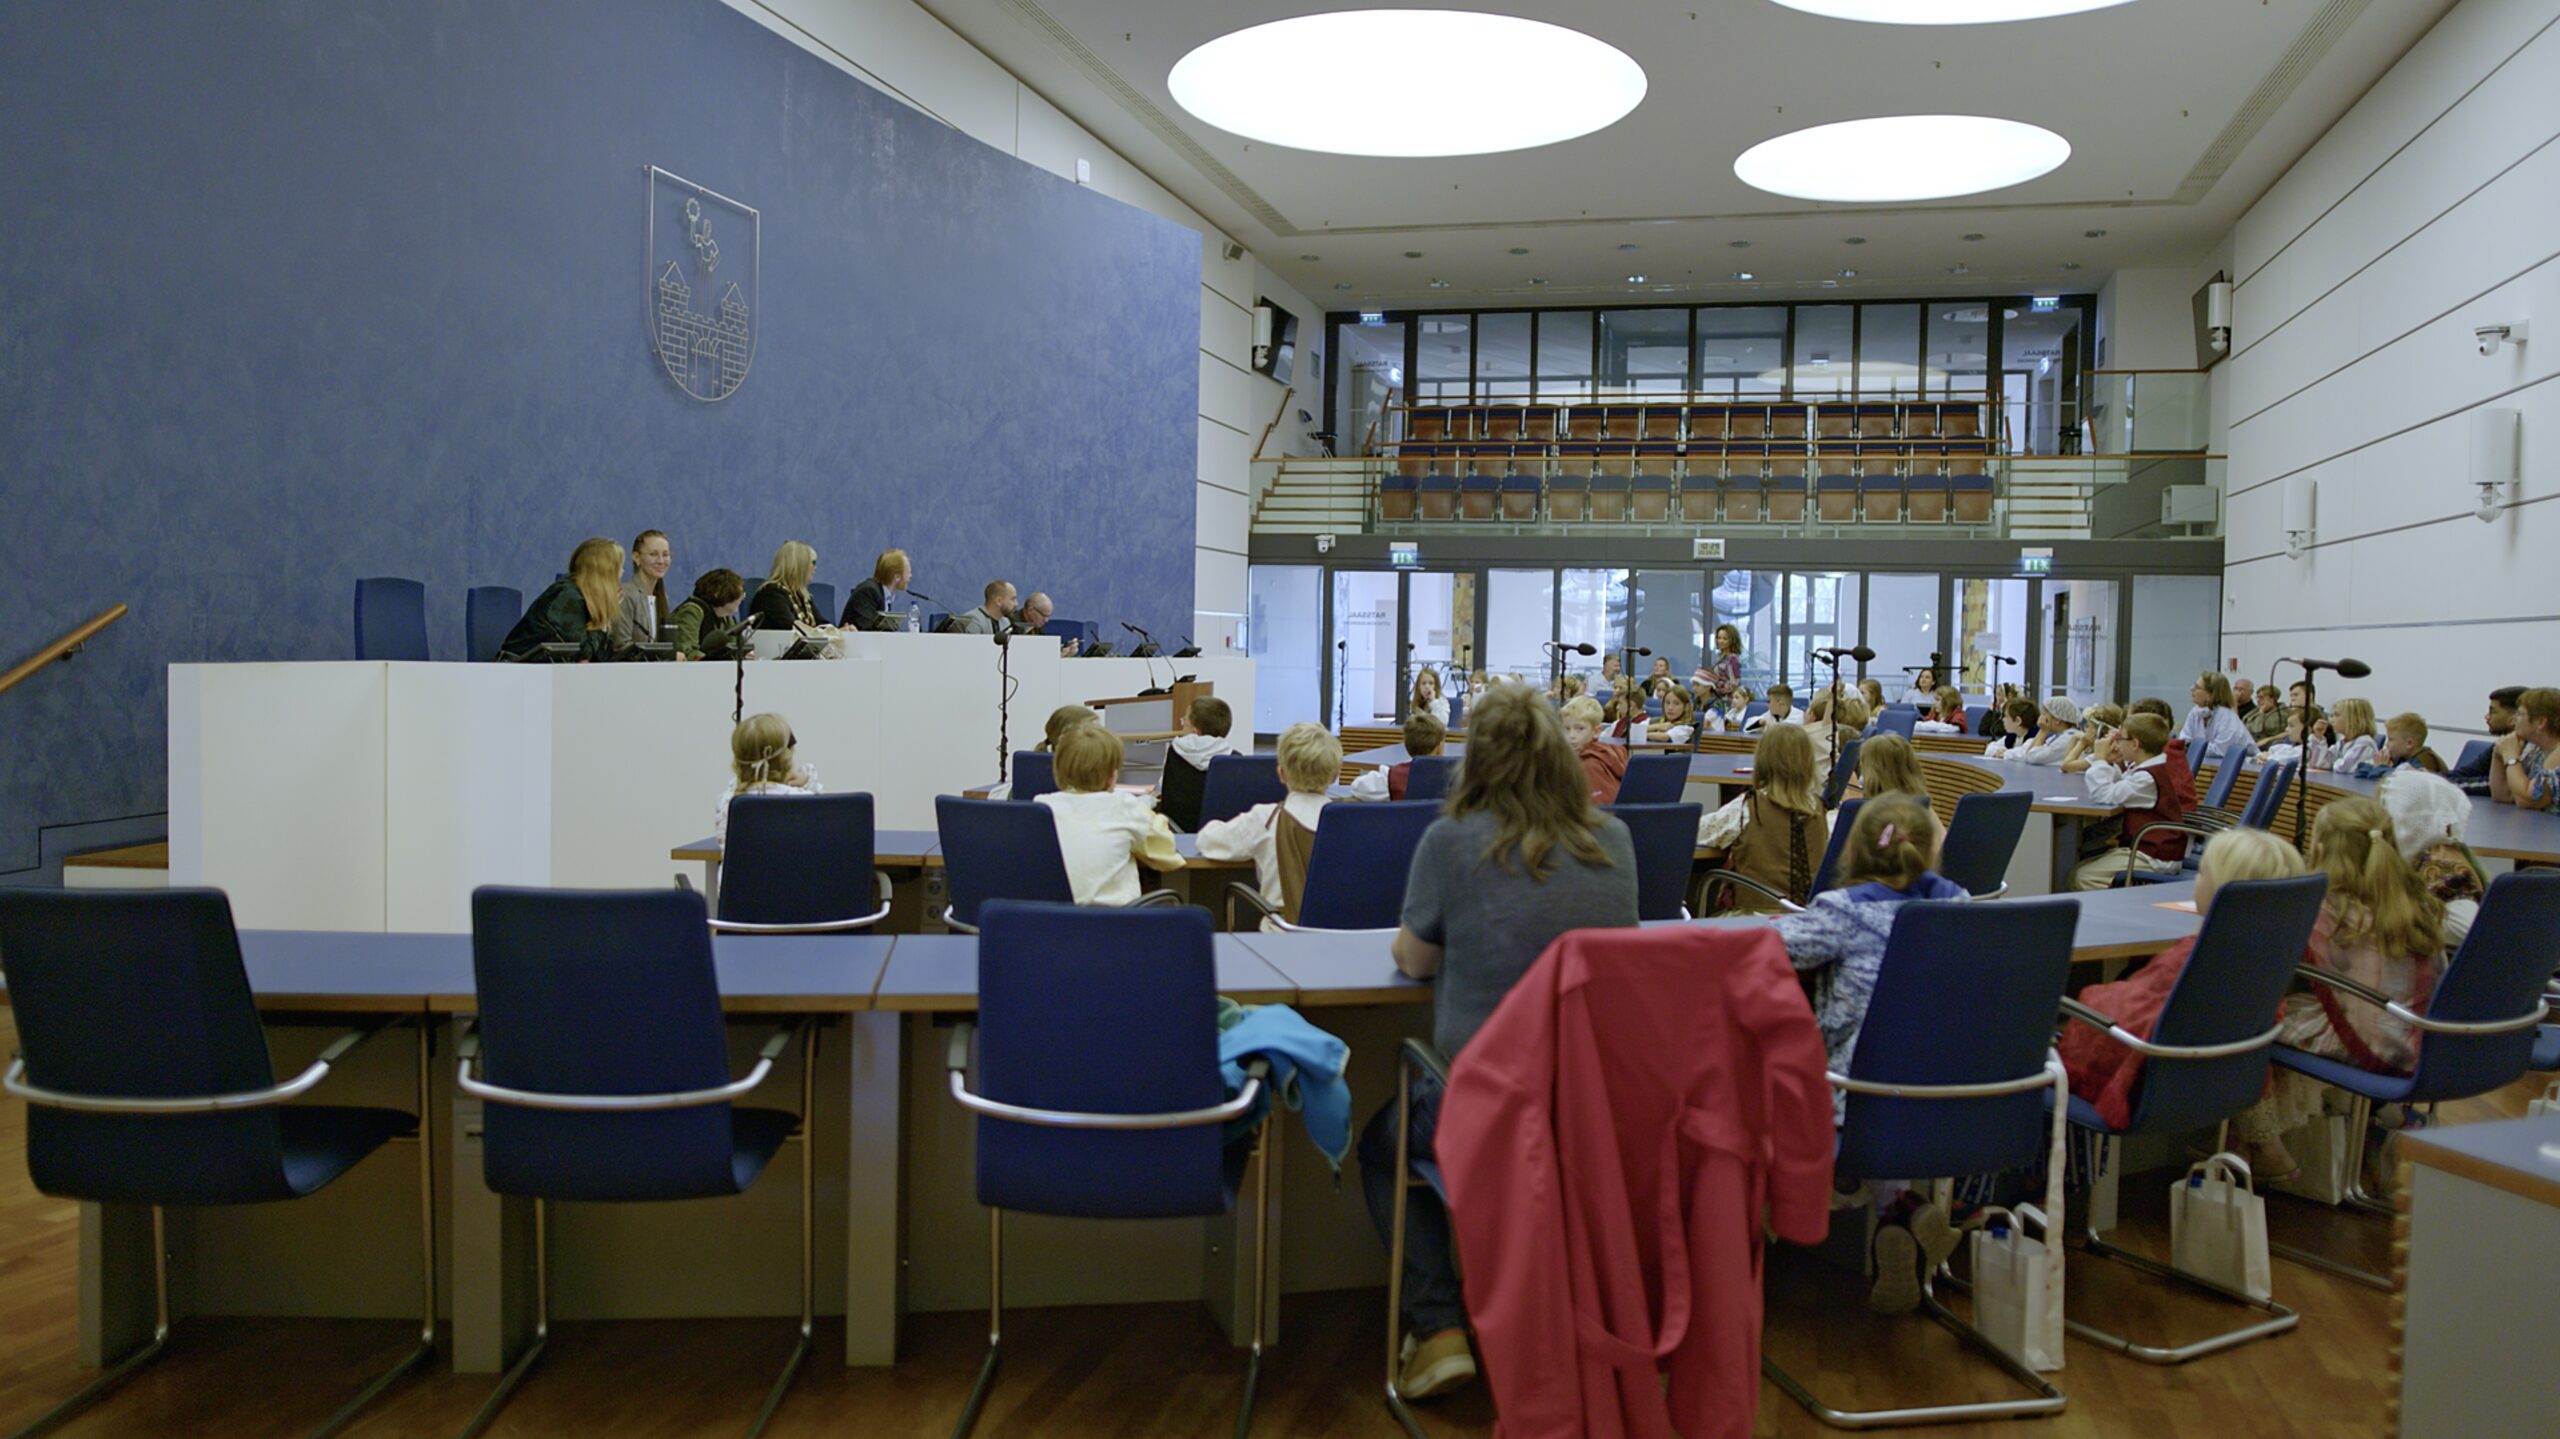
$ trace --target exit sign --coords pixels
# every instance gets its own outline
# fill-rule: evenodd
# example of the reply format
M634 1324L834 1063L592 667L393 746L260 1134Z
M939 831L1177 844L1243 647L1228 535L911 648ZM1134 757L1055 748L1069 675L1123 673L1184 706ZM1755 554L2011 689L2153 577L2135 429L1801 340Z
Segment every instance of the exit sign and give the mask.
M2037 313L2045 313L2059 311L2060 296L2032 296L2031 301L2031 311Z
M2019 563L2022 574L2043 575L2050 574L2052 562L2050 556L2022 556Z
M1386 322L1383 312L1360 312L1358 323L1364 326L1382 326Z
M1391 563L1394 568L1403 569L1419 568L1420 562L1418 544L1413 542L1391 542L1389 551Z

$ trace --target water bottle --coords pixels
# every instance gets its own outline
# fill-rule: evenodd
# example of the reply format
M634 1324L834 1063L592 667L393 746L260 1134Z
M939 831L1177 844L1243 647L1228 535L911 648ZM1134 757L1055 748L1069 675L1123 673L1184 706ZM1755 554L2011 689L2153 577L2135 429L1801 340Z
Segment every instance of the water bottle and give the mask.
M921 620L920 607L911 605L907 615L906 630L911 633L921 633Z

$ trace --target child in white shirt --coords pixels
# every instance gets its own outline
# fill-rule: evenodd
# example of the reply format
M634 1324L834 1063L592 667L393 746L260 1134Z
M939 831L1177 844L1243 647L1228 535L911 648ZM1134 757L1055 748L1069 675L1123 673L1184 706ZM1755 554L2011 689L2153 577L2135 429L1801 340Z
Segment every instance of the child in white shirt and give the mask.
M2039 711L2035 731L2005 757L2024 764L2046 767L2058 766L2070 756L2081 719L2080 711L2074 702L2065 697L2056 696L2044 702Z
M1138 864L1164 872L1182 867L1170 823L1154 809L1153 796L1116 790L1124 755L1122 739L1101 725L1077 725L1060 735L1053 755L1054 775L1060 788L1033 801L1050 809L1076 904L1129 905L1141 897Z
M1793 707L1793 693L1791 687L1783 683L1772 683L1765 693L1767 708L1762 714L1746 719L1741 727L1745 732L1756 733L1774 724L1802 723L1802 718Z
M747 717L732 730L732 779L715 800L715 839L724 844L730 801L741 795L813 795L823 792L812 767L796 762L796 738L787 721L777 714L763 713Z
M1232 712L1228 703L1213 696L1196 697L1178 721L1176 734L1170 745L1156 793L1159 809L1178 831L1188 832L1198 827L1207 771L1213 758L1236 750L1231 738Z
M2001 736L1990 741L1985 750L1985 757L1992 759L2019 759L2036 738L2040 720L2040 710L2033 701L2022 698L2012 698L2001 707L2000 716L2004 732Z
M1301 722L1284 731L1277 743L1277 768L1288 793L1282 802L1256 805L1233 818L1204 824L1198 836L1198 850L1203 859L1254 861L1261 898L1285 918L1294 918L1304 879L1303 857L1290 864L1290 855L1304 856L1307 840L1320 824L1328 789L1343 763L1339 739L1316 724ZM1282 844L1284 826L1289 830L1290 844Z
M1931 706L1914 725L1914 734L1957 735L1965 732L1964 720L1965 712L1960 691L1950 686L1937 688L1931 700Z
M2372 703L2360 698L2341 699L2324 719L2313 725L2309 744L2310 768L2351 774L2358 766L2375 760L2380 749Z

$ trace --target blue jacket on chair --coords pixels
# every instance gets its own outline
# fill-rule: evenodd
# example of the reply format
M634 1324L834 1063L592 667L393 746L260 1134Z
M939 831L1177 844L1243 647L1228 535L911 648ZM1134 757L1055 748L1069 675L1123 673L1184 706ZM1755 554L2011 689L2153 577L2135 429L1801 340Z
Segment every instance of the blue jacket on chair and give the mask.
M1288 1005L1270 1005L1246 1008L1221 998L1219 1056L1228 1093L1240 1093L1246 1082L1243 1066L1252 1059L1265 1060L1270 1074L1266 1092L1277 1092L1284 1107L1299 1112L1308 1135L1338 1174L1350 1144L1351 1095L1345 1077L1349 1047L1339 1038L1316 1027ZM1259 1113L1238 1121L1231 1134L1241 1134L1260 1118Z

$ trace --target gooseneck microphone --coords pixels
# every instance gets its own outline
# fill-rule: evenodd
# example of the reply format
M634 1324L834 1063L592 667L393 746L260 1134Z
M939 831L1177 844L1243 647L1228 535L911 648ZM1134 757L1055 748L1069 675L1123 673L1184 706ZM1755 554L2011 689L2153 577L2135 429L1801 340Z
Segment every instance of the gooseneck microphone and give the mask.
M1812 653L1817 658L1835 661L1845 659L1863 663L1874 660L1876 652L1868 646L1860 645L1853 647L1829 647L1815 649Z
M2331 660L2304 658L2281 658L2278 663L2294 663L2304 668L2307 673L2315 673L2322 670L2330 670L2347 679L2359 679L2368 677L2373 673L2370 665L2358 659L2350 658Z

